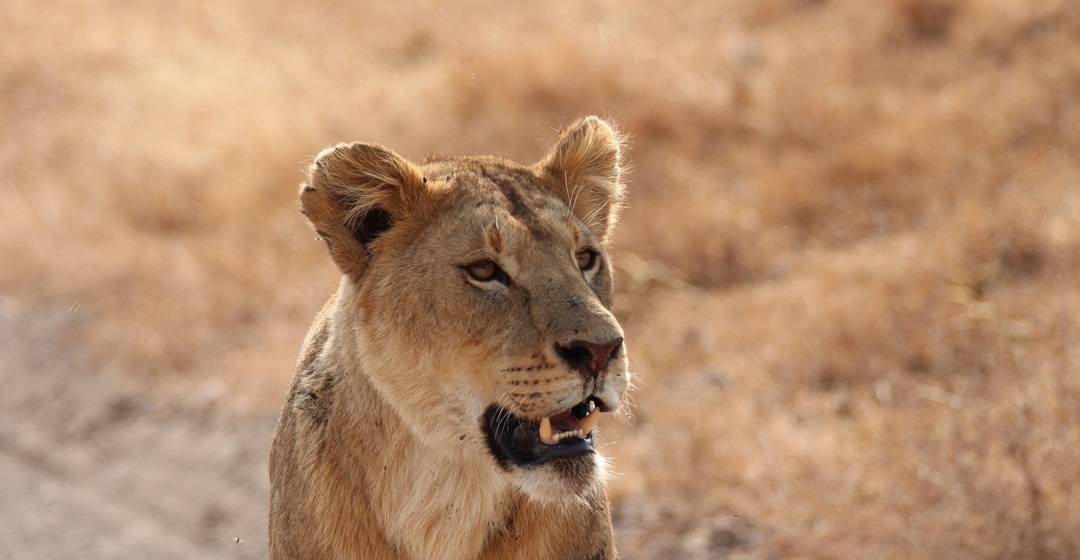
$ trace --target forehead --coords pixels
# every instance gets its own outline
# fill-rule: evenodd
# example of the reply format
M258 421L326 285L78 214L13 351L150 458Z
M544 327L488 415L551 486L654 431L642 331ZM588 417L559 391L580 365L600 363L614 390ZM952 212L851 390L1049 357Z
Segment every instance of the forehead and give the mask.
M424 166L425 175L447 186L448 203L454 213L466 213L491 222L504 232L519 230L526 237L541 241L567 237L576 238L580 236L579 229L567 206L549 188L546 184L529 169L521 165L494 158L463 158L454 160L431 162Z

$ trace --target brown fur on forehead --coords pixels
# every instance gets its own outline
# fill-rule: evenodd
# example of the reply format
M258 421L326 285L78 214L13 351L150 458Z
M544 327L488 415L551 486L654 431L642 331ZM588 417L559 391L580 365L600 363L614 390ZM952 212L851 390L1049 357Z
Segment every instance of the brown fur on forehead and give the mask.
M436 181L447 183L450 191L455 193L460 200L467 199L477 207L488 204L503 208L538 239L545 239L552 236L554 226L570 215L567 207L530 168L505 159L488 156L431 160L423 166L424 175ZM578 234L573 224L568 224L576 239Z

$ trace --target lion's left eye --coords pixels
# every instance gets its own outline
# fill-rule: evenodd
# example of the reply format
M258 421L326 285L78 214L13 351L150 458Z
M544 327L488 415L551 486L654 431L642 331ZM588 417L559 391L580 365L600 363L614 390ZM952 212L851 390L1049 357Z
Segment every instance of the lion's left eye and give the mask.
M577 252L575 256L577 264L582 271L586 272L592 270L598 264L599 258L599 254L594 250L590 248L587 248Z

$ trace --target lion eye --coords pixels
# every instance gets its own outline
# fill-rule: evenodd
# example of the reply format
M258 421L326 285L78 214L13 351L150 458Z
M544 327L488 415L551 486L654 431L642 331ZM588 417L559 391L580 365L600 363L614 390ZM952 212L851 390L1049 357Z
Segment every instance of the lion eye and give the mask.
M506 285L510 285L510 278L497 264L489 260L481 260L469 264L464 267L466 271L473 280L479 282L485 282L498 281Z
M594 250L590 248L587 248L577 252L575 256L576 258L577 264L582 271L590 271L595 267L598 261L598 253Z

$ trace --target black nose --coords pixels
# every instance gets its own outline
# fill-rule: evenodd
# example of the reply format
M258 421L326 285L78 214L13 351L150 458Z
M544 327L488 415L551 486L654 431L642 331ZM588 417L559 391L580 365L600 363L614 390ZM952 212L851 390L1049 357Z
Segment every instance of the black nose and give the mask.
M556 353L572 368L587 376L596 375L612 358L616 357L624 339L620 337L607 342L598 343L576 340L565 346L559 344L555 345Z

